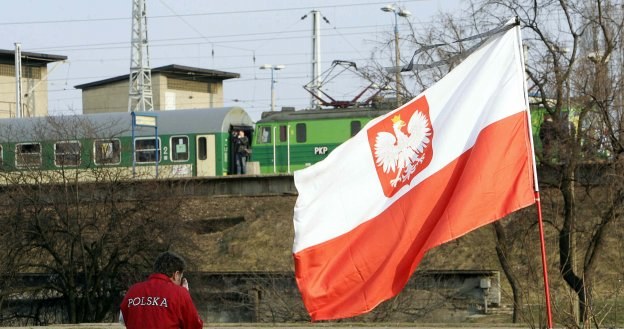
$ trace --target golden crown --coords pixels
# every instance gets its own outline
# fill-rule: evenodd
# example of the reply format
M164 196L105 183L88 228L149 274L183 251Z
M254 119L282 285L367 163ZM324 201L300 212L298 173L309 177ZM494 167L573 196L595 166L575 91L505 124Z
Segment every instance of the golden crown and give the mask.
M396 122L402 121L400 117L400 115L397 115L395 116L391 119L393 123L398 123Z

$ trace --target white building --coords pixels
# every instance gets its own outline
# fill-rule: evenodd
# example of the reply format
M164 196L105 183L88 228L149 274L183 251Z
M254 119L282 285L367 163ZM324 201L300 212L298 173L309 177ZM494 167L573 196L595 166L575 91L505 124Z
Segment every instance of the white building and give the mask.
M21 84L22 96L21 100L22 108L22 117L48 116L48 70L47 65L50 63L67 60L66 56L53 55L40 53L25 52L21 52L21 69L22 73ZM16 89L15 54L15 50L4 50L0 49L0 118L12 118L16 117L16 106L17 102Z
M233 73L178 65L174 64L151 69L152 93L153 109L156 111L181 109L214 108L223 107L223 80L240 77L239 73ZM76 86L74 87L82 90L83 114L109 112L128 112L129 74Z

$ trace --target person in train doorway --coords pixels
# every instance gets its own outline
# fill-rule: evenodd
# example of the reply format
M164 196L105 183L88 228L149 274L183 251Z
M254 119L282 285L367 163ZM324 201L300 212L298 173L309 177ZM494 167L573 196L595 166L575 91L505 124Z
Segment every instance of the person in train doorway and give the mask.
M236 174L246 174L246 166L247 158L249 151L249 139L245 136L245 132L243 130L239 130L234 140L235 150L235 156Z
M149 328L153 329L160 328L198 329L203 327L203 322L199 316L189 293L188 281L183 276L186 264L183 258L172 252L164 252L157 257L154 264L154 271L146 281L138 283L130 287L123 299L120 308L120 322L125 325L128 329Z

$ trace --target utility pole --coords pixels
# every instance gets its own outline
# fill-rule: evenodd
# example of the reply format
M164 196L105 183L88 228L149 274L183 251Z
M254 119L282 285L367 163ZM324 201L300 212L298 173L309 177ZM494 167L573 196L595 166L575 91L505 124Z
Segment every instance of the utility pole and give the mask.
M149 63L149 55L147 31L146 0L133 0L132 21L131 52L131 60L129 80L129 96L128 111L131 112L153 111L153 103L151 77L151 71Z
M310 107L313 109L320 108L319 100L321 97L320 85L321 65L320 36L320 21L321 17L325 22L329 24L329 20L325 17L321 15L320 11L316 10L312 10L310 13L312 14L312 78L310 89L315 92L309 91L312 93ZM301 20L307 19L308 15L301 16Z
M402 87L401 78L400 51L399 44L398 16L406 18L412 14L410 12L402 8L397 5L386 5L380 9L385 12L389 12L394 14L394 30L395 52L395 72L396 94L397 107L402 104L401 97L401 85Z
M16 87L16 118L22 118L22 75L21 52L21 43L15 43L15 65Z
M313 30L312 39L312 65L313 85L316 91L315 92L317 97L311 96L311 109L319 108L319 104L318 100L321 96L319 88L320 81L321 69L320 36L320 12L316 10L312 10L312 32Z
M397 107L401 106L401 84L402 86L401 79L400 59L399 36L397 17L395 13L395 25L394 29L395 49L395 61L396 71L395 75L396 89L396 97Z
M274 85L276 82L276 80L274 76L274 71L280 70L285 68L285 65L284 65L263 64L260 68L261 69L266 69L271 70L271 112L275 112L275 89Z

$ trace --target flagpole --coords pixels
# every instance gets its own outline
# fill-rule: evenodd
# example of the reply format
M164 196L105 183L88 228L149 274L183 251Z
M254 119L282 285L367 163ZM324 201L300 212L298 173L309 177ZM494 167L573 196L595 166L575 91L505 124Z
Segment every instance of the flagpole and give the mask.
M547 262L546 257L545 242L543 224L541 206L540 196L539 191L535 191L535 196L538 214L538 223L540 236L541 254L542 261L543 265L543 274L546 305L547 319L548 328L553 329L552 318L551 303L548 280Z
M529 129L528 131L531 147L534 182L534 192L538 215L538 223L540 239L541 257L543 268L543 275L547 321L547 325L549 329L553 328L552 314L547 265L547 261L545 243L541 202L537 173L537 169L534 148L534 144L532 130L532 124L530 111L530 107L528 99L528 93L526 83L526 79L523 79L526 110ZM524 76L525 64L524 52L518 18L516 16L517 34L522 71Z

